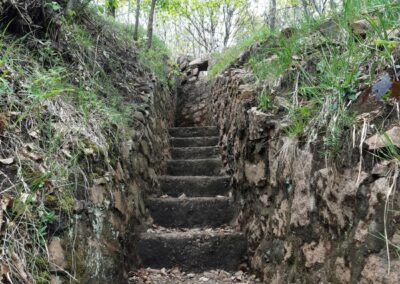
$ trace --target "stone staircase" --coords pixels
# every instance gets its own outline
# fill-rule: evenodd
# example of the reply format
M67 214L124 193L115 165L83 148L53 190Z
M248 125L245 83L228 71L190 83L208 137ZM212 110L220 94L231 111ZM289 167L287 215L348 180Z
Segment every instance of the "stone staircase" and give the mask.
M167 175L160 178L162 193L166 196L149 198L147 204L155 224L162 227L140 235L138 247L141 260L144 267L159 268L168 268L177 267L183 271L201 272L211 269L223 269L229 271L237 270L246 252L246 241L244 235L227 227L234 217L234 211L232 200L229 196L228 177L222 174L222 165L218 151L218 132L216 127L184 127L170 129L172 160L167 163Z

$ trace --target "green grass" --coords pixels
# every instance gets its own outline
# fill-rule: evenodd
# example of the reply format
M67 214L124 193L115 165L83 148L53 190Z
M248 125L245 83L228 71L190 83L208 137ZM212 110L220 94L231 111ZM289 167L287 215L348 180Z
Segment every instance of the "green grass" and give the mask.
M64 54L60 53L50 41L36 39L29 35L24 38L15 38L6 33L0 34L0 90L2 98L0 102L0 113L15 113L16 117L11 118L7 124L7 131L14 134L2 139L2 153L14 157L19 170L12 180L14 184L8 193L15 198L12 207L5 211L9 222L2 227L4 252L3 259L4 263L12 263L12 252L20 253L27 260L24 269L31 274L36 283L49 283L50 276L46 245L50 237L49 229L64 216L68 216L72 214L78 180L90 180L89 172L97 169L81 169L82 164L90 161L93 157L85 155L85 151L92 150L96 155L96 163L111 166L106 156L109 145L126 135L120 131L130 123L135 103L129 103L112 76L121 71L118 62L111 57L107 64L115 69L113 74L107 73L99 64L95 64L95 52L99 41L93 32L76 19L76 15L72 15L62 21L62 33L70 39L68 48L74 59L65 59ZM138 56L142 64L152 71L165 86L173 84L169 77L169 68L165 61L170 52L158 38L154 38L154 48L146 52L142 39L138 44ZM131 28L113 21L110 25L105 24L102 35L112 38L119 45L135 48ZM16 149L27 151L32 158L22 159ZM15 272L11 272L11 277L16 284L22 281ZM96 20L105 23L111 20L95 16ZM34 150L27 149L27 144L36 146ZM59 108L63 113L53 113Z
M274 106L274 96L282 96L293 106L287 107L287 114L290 122L285 131L286 135L293 138L307 137L310 124L318 128L319 133L323 136L325 147L325 154L332 157L341 149L345 131L351 127L354 121L354 116L347 108L355 99L360 86L359 78L361 69L370 63L371 70L368 75L367 83L371 84L376 80L375 72L391 65L391 54L397 43L390 40L387 31L392 28L398 26L398 19L400 15L400 4L387 0L351 0L346 2L344 9L337 14L324 16L320 18L307 18L297 25L290 36L277 33L265 33L258 37L251 37L246 41L217 55L217 64L209 71L212 79L233 62L238 55L256 39L263 43L261 48L249 58L248 64L260 86L267 90L271 86L284 75L286 87L277 94L272 94L267 97L262 93L259 98L259 108L265 111ZM351 28L351 22L364 18L369 22L371 27L367 32L366 40L353 36ZM330 17L335 24L333 34L325 36L319 31L320 26ZM305 62L311 63L308 67Z
M147 50L146 41L147 32L141 25L139 28L139 38L135 45L138 49L139 60L143 65L148 67L155 75L160 82L166 85L174 85L174 82L170 74L176 74L175 71L177 68L169 58L172 56L171 52L163 41L155 35L153 37L151 50ZM121 42L133 42L134 30L134 25L122 23L111 17L105 16L101 16L100 20L104 22L104 27L117 36ZM96 9L91 12L96 12Z
M270 33L268 28L260 28L259 30L248 37L240 41L237 45L227 48L223 51L219 53L212 54L216 61L215 63L209 71L208 75L211 80L225 69L236 60L241 53L252 44L255 42L265 39Z
M267 111L269 109L271 102L271 97L267 94L264 92L260 95L259 100L258 108L264 111Z

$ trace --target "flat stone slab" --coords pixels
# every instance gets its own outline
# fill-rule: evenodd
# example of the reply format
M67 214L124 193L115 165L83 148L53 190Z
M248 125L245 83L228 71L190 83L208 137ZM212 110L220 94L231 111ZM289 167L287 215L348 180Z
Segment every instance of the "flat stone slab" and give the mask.
M173 159L200 159L211 158L215 158L219 156L219 148L217 147L182 147L178 148L171 148L171 154Z
M172 147L200 147L217 146L219 141L219 137L187 137L183 138L170 138L170 140Z
M169 130L169 134L173 137L201 137L214 136L218 136L218 128L216 127L210 126L212 127L182 127L170 128Z
M155 233L144 233L139 236L138 251L143 267L162 268L167 268L178 267L183 271L201 272L210 269L223 269L229 271L237 270L240 264L244 261L244 257L246 253L246 239L243 233L234 232L226 233L205 231L200 233L193 233L189 232Z
M222 163L220 159L196 159L194 160L173 160L167 161L167 175L182 176L214 176L221 175Z
M178 197L182 194L184 194L188 197L211 197L219 195L226 195L229 191L229 186L230 177L226 176L217 176L213 177L205 176L161 176L159 179L161 187L161 190L163 193L173 197Z
M226 197L194 197L192 198L149 198L147 202L150 212L155 224L168 228L182 228L205 227L216 227L230 223L233 219L234 215L233 199Z

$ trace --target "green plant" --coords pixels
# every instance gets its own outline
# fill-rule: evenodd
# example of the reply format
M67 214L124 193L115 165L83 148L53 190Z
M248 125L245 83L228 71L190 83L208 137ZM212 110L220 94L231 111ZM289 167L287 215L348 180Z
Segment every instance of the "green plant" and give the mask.
M215 61L208 73L208 78L212 80L220 73L237 59L242 52L255 42L263 40L267 38L270 34L269 28L263 27L258 30L249 36L243 39L233 46L225 49L222 52L213 54Z
M297 138L303 135L308 124L313 116L315 109L311 106L307 105L295 108L289 110L290 125L285 129L285 133L288 137L293 138Z
M85 28L80 25L73 23L68 22L68 24L63 24L67 26L71 29L71 32L72 38L77 46L81 48L88 49L93 47L94 46L94 42L91 35Z
M259 102L258 106L260 110L266 111L270 106L271 100L270 96L266 94L263 92L259 98Z

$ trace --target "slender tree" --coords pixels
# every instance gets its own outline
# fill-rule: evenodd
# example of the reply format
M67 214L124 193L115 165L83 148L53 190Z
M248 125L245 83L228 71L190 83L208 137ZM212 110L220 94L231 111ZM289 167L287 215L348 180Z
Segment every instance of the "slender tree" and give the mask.
M269 26L271 30L275 30L276 26L276 0L271 0L271 5L269 15Z
M139 34L140 15L140 12L141 0L136 0L136 6L135 21L134 38L135 41L137 41L139 36L138 34Z
M308 8L308 4L309 5L307 1L308 0L301 0L303 8L304 14L306 17L309 17L310 15Z
M154 16L155 12L155 8L157 0L152 0L150 9L148 22L147 37L147 46L149 50L152 46L153 28Z
M107 7L109 15L115 18L116 16L116 9L118 5L118 0L107 0Z

